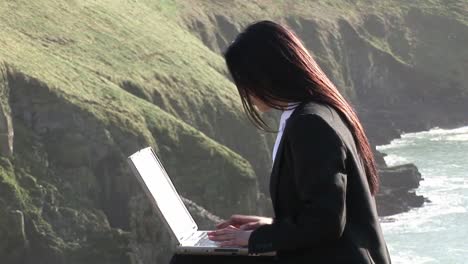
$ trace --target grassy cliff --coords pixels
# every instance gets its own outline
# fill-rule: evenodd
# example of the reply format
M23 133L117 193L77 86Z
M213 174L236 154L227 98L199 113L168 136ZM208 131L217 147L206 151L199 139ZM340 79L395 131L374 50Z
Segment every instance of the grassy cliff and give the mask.
M9 238L0 249L0 254L13 261L33 261L39 259L45 263L112 263L130 260L131 208L128 201L142 193L125 161L126 157L141 148L150 145L160 153L181 194L217 214L226 217L234 209L251 214L256 208L258 188L254 170L248 161L223 143L213 138L214 134L223 132L221 125L228 121L240 131L248 124L242 115L235 90L223 74L221 58L209 50L197 39L166 19L155 9L129 2L93 1L86 2L38 1L33 3L25 2L4 2L0 3L1 25L0 58L1 62L2 112L12 120L12 126L4 129L14 131L12 154L5 153L1 176L2 192L1 198L2 226L1 237ZM263 136L257 133L252 140L263 141ZM224 140L234 142L235 136L230 134Z
M0 257L8 263L145 263L167 261L169 254L169 236L153 212L126 164L125 158L140 148L151 146L159 153L176 186L201 225L206 227L220 219L210 213L226 218L232 213L251 213L268 210L262 195L266 194L274 135L259 133L244 117L236 90L230 80L220 53L243 27L256 20L270 19L287 24L296 31L337 86L356 106L374 144L386 142L403 131L421 130L435 125L450 126L466 122L468 91L467 76L467 1L336 1L240 1L98 0L68 1L48 0L26 1L0 1L0 239Z

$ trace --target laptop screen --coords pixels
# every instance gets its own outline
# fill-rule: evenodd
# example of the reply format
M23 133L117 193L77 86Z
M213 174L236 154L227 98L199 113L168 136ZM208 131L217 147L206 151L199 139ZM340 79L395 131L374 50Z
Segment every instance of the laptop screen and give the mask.
M137 171L135 173L152 204L158 207L161 213L177 238L180 242L182 237L186 236L194 231L198 229L196 224L181 199L173 185L164 168L151 148L150 146L137 152L130 156L129 160L133 163L134 167Z

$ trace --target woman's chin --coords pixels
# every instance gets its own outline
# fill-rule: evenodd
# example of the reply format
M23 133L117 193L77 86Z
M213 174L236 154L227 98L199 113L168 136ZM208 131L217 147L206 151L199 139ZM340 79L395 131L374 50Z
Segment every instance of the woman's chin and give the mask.
M255 108L258 112L263 114L264 113L268 112L272 109L271 108L267 108L261 107L260 108L257 106L255 106Z

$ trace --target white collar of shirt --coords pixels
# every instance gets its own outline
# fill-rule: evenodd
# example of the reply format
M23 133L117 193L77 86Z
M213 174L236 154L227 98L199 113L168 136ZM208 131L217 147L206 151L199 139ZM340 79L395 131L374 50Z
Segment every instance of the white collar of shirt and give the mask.
M272 158L273 162L274 162L276 155L277 150L279 146L286 123L287 120L293 112L297 106L297 104L295 103L288 103L288 107L295 105L294 108L292 108L288 110L283 111L280 120L279 129L276 139L273 151Z

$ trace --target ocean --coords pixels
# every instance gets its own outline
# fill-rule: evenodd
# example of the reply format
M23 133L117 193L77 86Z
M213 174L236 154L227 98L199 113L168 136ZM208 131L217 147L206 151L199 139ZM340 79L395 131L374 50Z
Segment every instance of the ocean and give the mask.
M381 218L381 223L384 234L392 259L392 263L425 264L441 263L446 264L468 264L468 126L449 130L437 128L422 132L403 134L401 138L393 140L389 145L378 146L377 149L382 152L388 154L385 159L389 166L407 163L414 163L418 168L424 179L416 190L417 194L427 197L431 202L425 203L423 207L412 209L408 212Z

